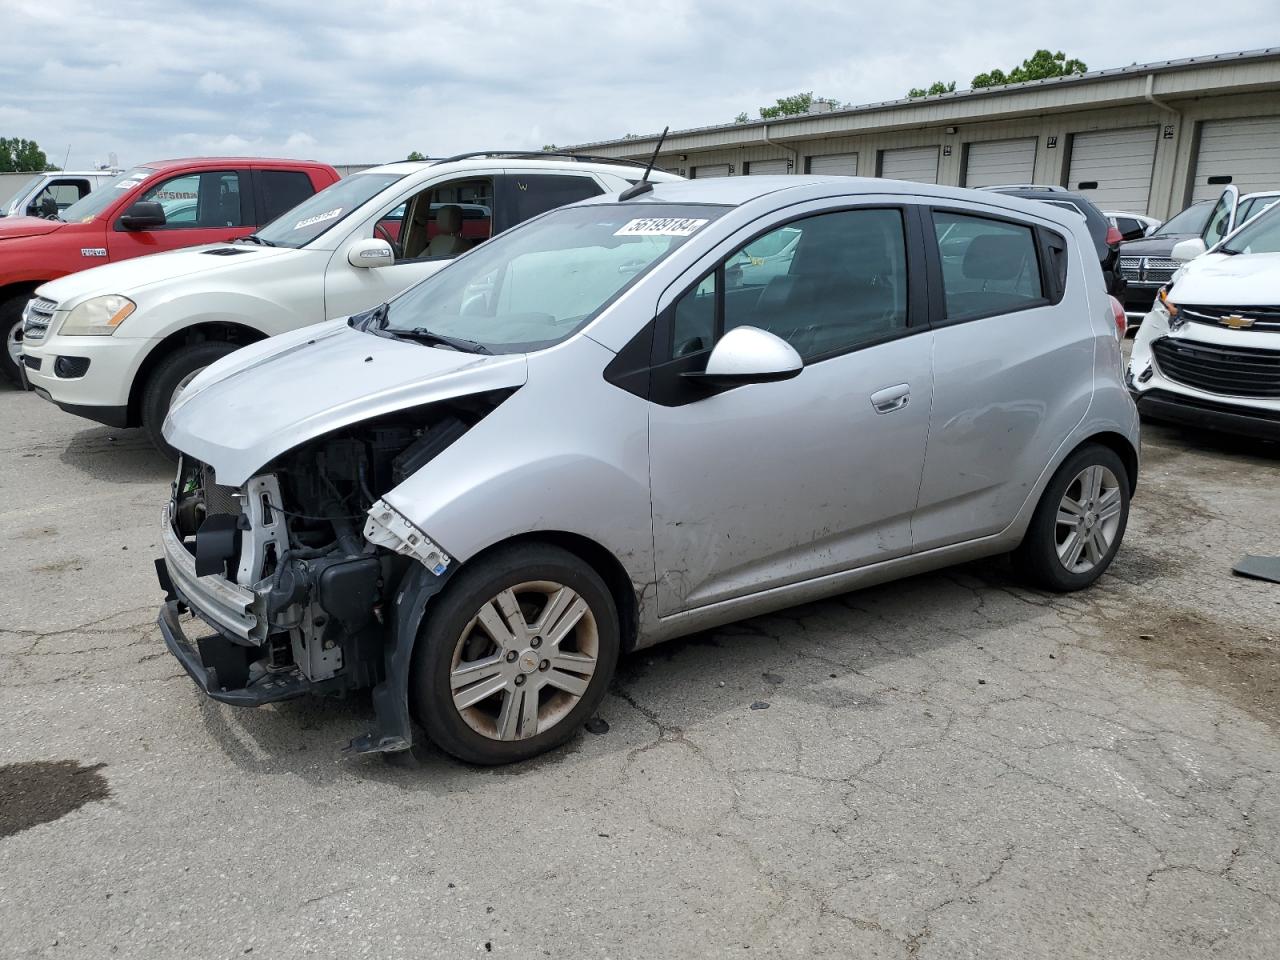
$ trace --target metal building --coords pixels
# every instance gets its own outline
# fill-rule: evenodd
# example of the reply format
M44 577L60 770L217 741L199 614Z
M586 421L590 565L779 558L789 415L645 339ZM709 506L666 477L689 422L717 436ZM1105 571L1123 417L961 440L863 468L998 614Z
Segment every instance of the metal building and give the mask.
M1280 188L1280 47L1093 71L1075 76L850 107L819 103L807 114L774 120L724 124L670 133L657 162L660 167L690 177L791 173L855 174L966 186L1012 183L1060 184L1082 191L1102 207L1167 217L1192 201L1215 196L1224 184L1233 183L1243 192ZM572 151L647 160L657 144L657 135L577 145Z

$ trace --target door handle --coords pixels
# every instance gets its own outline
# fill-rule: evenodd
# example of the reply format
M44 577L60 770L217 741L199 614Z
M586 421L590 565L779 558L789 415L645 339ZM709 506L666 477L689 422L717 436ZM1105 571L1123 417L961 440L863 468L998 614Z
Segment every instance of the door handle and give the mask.
M881 389L870 395L870 402L878 414L885 414L903 408L908 404L910 397L910 389L909 384L904 383Z

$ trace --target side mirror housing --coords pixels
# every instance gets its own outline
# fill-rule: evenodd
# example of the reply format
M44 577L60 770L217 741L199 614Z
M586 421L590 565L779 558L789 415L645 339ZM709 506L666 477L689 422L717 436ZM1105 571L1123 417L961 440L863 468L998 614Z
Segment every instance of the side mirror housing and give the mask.
M684 377L716 387L731 387L752 383L776 382L793 378L803 370L803 361L794 348L784 340L772 333L753 326L740 326L732 329L723 335L710 354L704 371L684 373Z
M349 249L347 256L349 263L353 266L359 268L375 268L390 265L395 262L395 255L391 246L386 240L378 238L365 238L354 243Z
M150 201L138 201L131 205L120 219L120 225L127 230L142 230L163 227L167 222L164 210L160 202Z
M1171 257L1181 262L1187 262L1195 259L1206 252L1205 241L1198 237L1194 237L1179 242L1172 247Z

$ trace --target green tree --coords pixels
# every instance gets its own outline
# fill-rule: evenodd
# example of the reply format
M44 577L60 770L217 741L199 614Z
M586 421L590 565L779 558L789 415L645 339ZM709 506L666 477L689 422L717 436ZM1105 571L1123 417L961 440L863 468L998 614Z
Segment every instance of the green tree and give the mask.
M736 116L734 122L740 124L744 124L750 122L750 119L747 113L743 111Z
M759 112L761 119L773 119L784 116L790 116L803 114L809 111L814 101L813 92L805 92L777 99L774 106L760 107Z
M948 83L941 81L934 81L929 88L913 88L908 91L907 98L915 98L952 92L956 91L956 82L952 81Z
M34 141L18 138L0 138L0 172L40 172L50 168L45 154Z
M414 150L409 153L406 159L410 161L422 161L427 159L427 157L417 150Z
M543 152L555 152L559 150L558 146L554 144L544 144L541 148Z
M1007 73L997 68L975 76L971 82L974 89L985 87L1087 73L1087 65L1081 60L1074 58L1068 59L1063 51L1053 53L1046 49L1039 49L1033 55Z

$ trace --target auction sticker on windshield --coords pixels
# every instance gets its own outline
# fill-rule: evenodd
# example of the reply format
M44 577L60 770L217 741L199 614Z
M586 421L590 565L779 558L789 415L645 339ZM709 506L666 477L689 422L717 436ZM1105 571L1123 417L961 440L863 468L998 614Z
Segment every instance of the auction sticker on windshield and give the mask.
M295 225L294 229L299 229L336 218L343 212L341 207L298 221Z
M678 218L638 218L631 221L615 232L614 236L660 236L687 237L710 221L706 219Z

